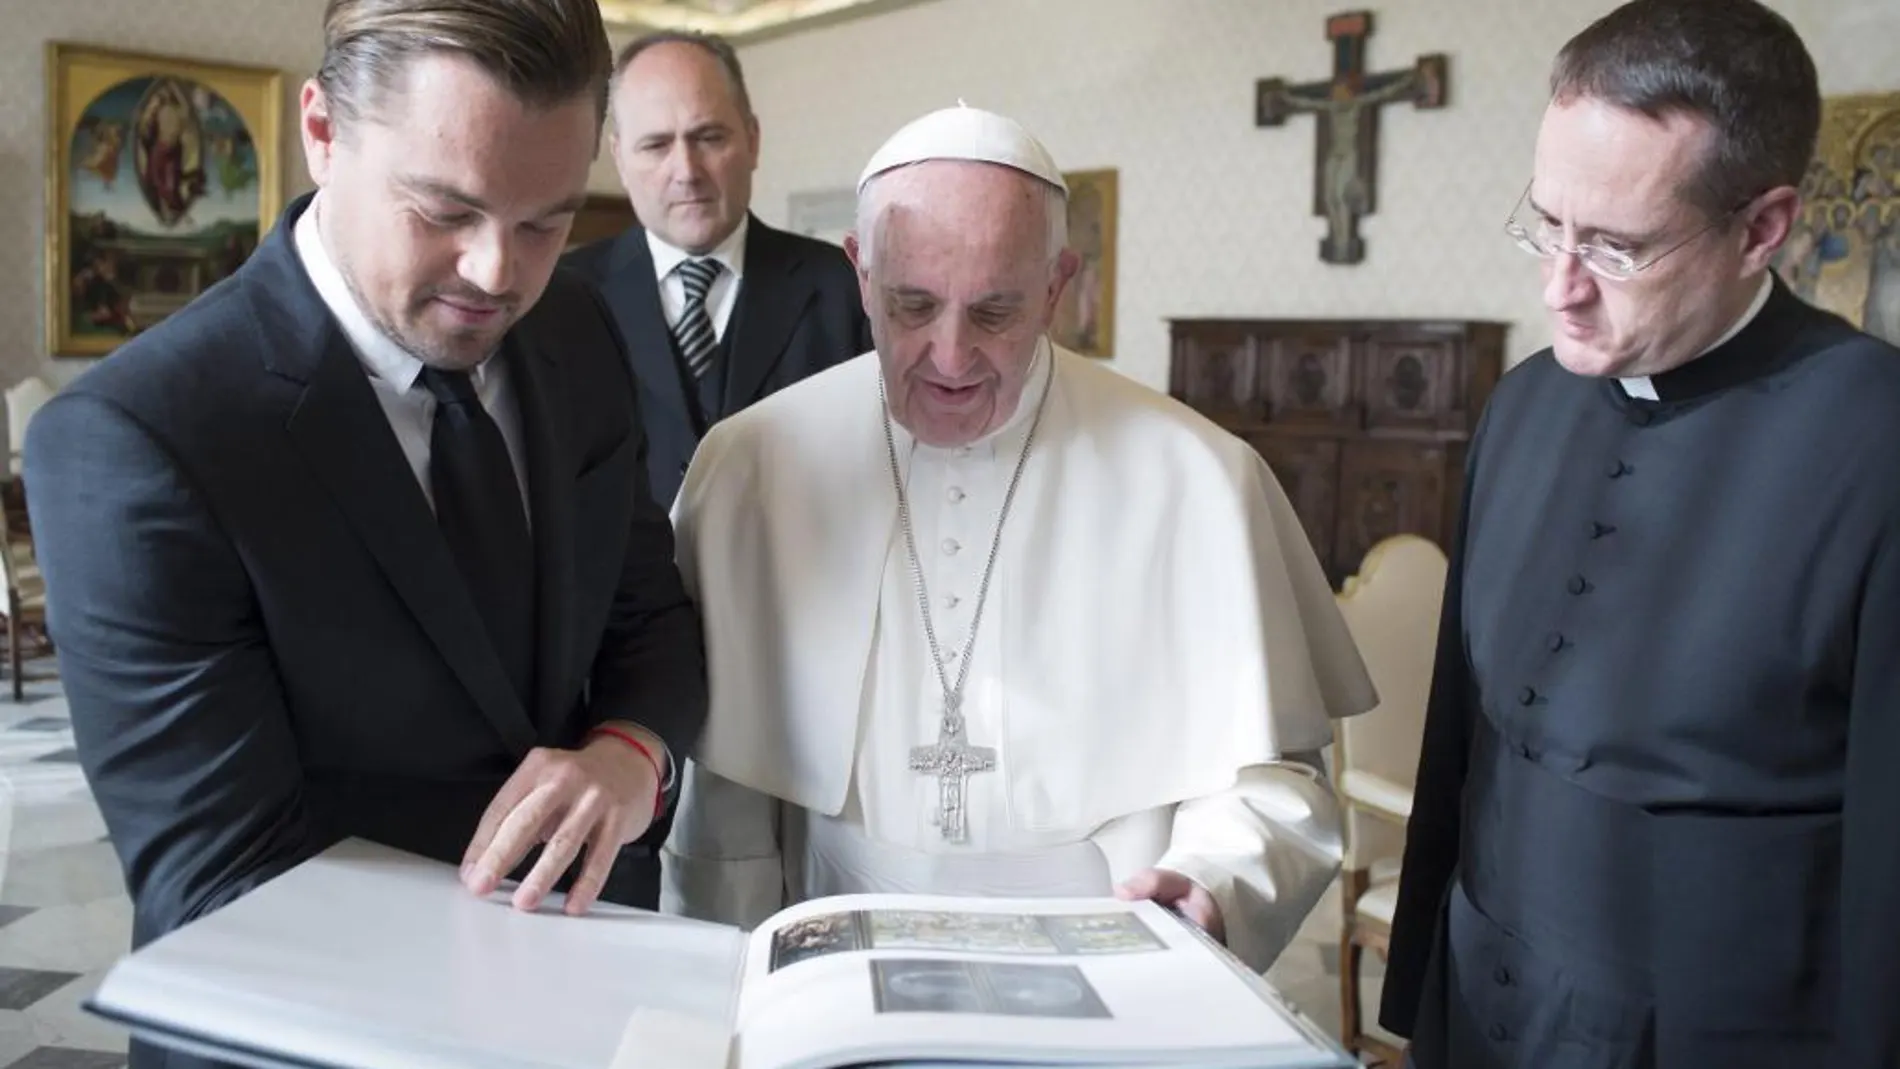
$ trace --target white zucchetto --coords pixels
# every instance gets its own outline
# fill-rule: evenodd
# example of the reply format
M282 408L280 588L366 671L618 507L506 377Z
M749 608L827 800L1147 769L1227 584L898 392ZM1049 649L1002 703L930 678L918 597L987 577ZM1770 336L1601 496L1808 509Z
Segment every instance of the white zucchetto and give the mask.
M970 160L1009 166L1055 186L1066 195L1068 191L1059 169L1046 148L1014 120L982 109L967 106L960 101L958 105L932 112L905 125L888 139L873 155L858 181L859 193L874 176L898 167L929 160Z

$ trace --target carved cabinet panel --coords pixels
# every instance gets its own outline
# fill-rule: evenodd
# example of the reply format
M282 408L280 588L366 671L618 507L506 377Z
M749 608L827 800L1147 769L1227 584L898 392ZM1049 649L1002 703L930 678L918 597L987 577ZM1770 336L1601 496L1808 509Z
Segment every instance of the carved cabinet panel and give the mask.
M1336 514L1338 507L1340 449L1338 440L1311 436L1278 436L1262 434L1241 434L1259 452L1260 452L1309 531Z
M1262 455L1291 500L1326 571L1336 586L1357 569L1368 548L1394 533L1415 533L1449 548L1458 513L1468 439L1502 368L1506 325L1489 322L1400 320L1222 320L1173 320L1171 393L1239 436Z

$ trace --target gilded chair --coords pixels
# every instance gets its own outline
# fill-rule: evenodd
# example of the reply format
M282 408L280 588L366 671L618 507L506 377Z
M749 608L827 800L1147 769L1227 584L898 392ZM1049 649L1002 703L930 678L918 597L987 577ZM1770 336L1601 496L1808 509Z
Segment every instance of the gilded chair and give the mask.
M1377 1057L1376 1065L1398 1066L1399 1051L1365 1029L1360 976L1365 950L1386 956L1396 900L1405 824L1410 815L1447 566L1445 554L1431 541L1414 535L1397 535L1374 545L1356 574L1345 581L1337 600L1380 695L1380 704L1369 712L1337 722L1334 755L1337 785L1344 812L1345 837L1341 884L1342 926L1339 963L1342 1043L1353 1053Z

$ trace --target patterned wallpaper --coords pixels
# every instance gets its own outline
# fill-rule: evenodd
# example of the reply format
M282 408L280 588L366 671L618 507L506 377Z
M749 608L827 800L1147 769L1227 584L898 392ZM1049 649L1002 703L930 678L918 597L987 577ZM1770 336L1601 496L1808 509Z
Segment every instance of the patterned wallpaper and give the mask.
M1014 114L1042 135L1065 169L1119 168L1121 207L1115 367L1157 386L1166 380L1166 317L1198 315L1372 315L1495 318L1514 322L1511 347L1520 354L1544 343L1533 266L1497 230L1525 178L1547 60L1561 40L1611 0L1387 0L1377 3L1369 59L1375 71L1407 66L1419 52L1450 52L1450 105L1439 111L1384 110L1379 212L1362 224L1369 258L1355 268L1320 264L1315 251L1324 223L1309 213L1314 136L1310 117L1265 131L1252 126L1252 85L1259 77L1319 78L1331 62L1321 27L1340 0L937 0L759 44L742 51L765 134L755 206L768 221L783 223L790 194L850 185L874 146L906 119L959 98ZM0 301L0 387L37 372L63 384L87 362L47 359L43 341L44 44L53 39L280 67L285 71L286 118L293 116L297 91L320 57L321 0L7 0L0 65ZM1809 37L1831 92L1900 87L1890 63L1892 41L1900 38L1900 7L1889 0L1774 0ZM308 186L291 121L283 144L287 197ZM612 168L602 159L592 175L595 189L616 189Z
M1549 60L1565 39L1614 4L1614 0L1376 0L1367 60L1375 72L1409 67L1420 53L1450 53L1449 101L1445 110L1382 109L1378 212L1361 224L1368 256L1359 266L1324 265L1316 253L1326 223L1311 214L1314 119L1296 116L1279 128L1255 129L1251 102L1256 78L1315 81L1331 70L1324 18L1353 5L1334 0L936 0L927 4L745 49L742 57L763 128L763 158L754 203L763 218L783 224L790 194L852 185L864 160L903 121L961 98L1017 117L1046 142L1064 170L1117 167L1121 198L1114 366L1149 385L1165 386L1170 316L1427 316L1507 320L1513 361L1547 343L1534 264L1500 230L1527 177ZM1771 0L1807 37L1830 93L1900 87L1891 44L1900 38L1900 4L1889 0Z

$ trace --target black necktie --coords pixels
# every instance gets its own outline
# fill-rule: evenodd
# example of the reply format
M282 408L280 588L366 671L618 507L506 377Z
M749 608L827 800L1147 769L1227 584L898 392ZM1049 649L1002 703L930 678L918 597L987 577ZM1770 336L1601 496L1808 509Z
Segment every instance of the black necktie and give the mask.
M512 462L499 428L481 404L468 372L424 367L420 379L437 401L431 438L430 479L437 522L470 591L491 640L525 708L530 708L533 666L534 584L532 543Z
M684 260L676 269L682 281L686 298L680 319L674 328L675 340L691 374L697 379L703 378L710 366L717 343L716 333L705 302L713 282L722 270L722 264L713 258Z

